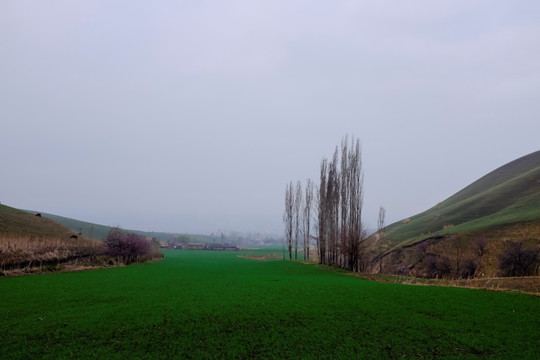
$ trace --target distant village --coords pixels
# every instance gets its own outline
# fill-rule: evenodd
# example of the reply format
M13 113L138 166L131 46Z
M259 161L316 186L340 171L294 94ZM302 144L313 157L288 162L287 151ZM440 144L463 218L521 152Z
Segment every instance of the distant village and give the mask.
M237 232L227 233L220 232L219 235L213 233L208 236L188 235L172 235L167 239L159 239L160 247L163 249L188 250L205 250L228 251L237 251L241 250L241 246L249 246L272 245L281 244L283 240L272 234L241 234Z
M204 250L227 251L238 251L241 249L235 245L225 244L213 244L199 243L177 244L171 245L164 242L160 242L160 247L163 249L191 250Z

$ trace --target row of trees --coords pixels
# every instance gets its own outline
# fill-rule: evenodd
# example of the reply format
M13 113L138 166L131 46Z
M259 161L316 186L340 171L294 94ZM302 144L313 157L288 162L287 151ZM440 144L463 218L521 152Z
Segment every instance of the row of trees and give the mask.
M302 188L302 183L298 181L295 188L292 182L287 184L285 194L285 210L283 219L285 224L285 242L287 246L289 259L292 260L293 256L293 248L294 250L294 259L298 259L298 248L301 241L303 246L304 256L306 260L310 259L311 226L311 220L313 204L313 182L308 178L305 188L305 197Z
M341 151L336 147L331 161L323 158L320 169L320 181L318 195L318 223L317 234L319 257L321 263L345 268L352 271L364 271L368 264L365 245L366 231L362 221L363 193L363 175L361 154L359 140L352 139L350 147L347 136L341 142Z
M298 259L299 246L303 248L304 258L309 260L311 239L316 240L319 263L361 272L372 271L395 273L405 275L448 278L465 278L474 277L479 273L483 273L487 240L482 237L471 243L463 237L454 235L445 237L444 241L424 241L413 246L395 251L388 256L385 240L385 223L386 209L381 206L378 213L377 231L371 239L377 242L368 247L366 227L362 221L363 193L364 195L362 160L359 140L350 139L346 135L341 142L341 146L336 148L331 159L323 158L320 167L320 182L315 192L313 183L309 178L303 190L301 181L287 183L285 191L285 209L283 218L285 226L285 241L289 259ZM540 247L527 247L520 242L508 242L497 256L499 273L505 276L521 276L537 274L540 268Z
M298 258L298 247L302 240L305 257L309 259L311 239L316 239L319 263L342 267L354 271L364 271L369 263L366 251L365 239L367 234L362 219L363 193L363 175L361 153L359 140L352 139L350 143L347 136L342 140L340 149L337 146L330 162L327 158L322 158L320 170L320 185L315 193L313 183L309 178L306 184L304 194L300 180L294 187L292 182L287 184L285 194L285 209L283 218L285 226L285 241L288 251L289 259ZM310 235L313 225L315 236ZM312 215L315 209L316 216Z

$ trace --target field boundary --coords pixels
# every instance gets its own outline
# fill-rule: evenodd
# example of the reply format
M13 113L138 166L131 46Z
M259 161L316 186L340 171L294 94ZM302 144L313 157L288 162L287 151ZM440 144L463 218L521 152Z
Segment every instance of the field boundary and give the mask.
M457 287L464 288L489 290L490 291L513 292L517 292L538 297L540 297L540 276L514 277L500 277L467 279L432 279L379 274L355 273L335 268L325 265L318 264L318 267L324 270L343 274L360 278L366 280L384 283L392 283L408 285L425 286Z
M274 254L265 254L263 255L237 255L237 257L241 258L245 258L258 261L280 260L284 258L283 257L282 255Z

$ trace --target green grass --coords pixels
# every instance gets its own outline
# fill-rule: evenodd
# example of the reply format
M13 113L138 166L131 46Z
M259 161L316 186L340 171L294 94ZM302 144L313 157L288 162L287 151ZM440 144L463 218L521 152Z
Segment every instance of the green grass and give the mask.
M92 271L0 279L0 357L8 359L204 359L297 358L315 359L444 358L502 358L536 359L540 353L540 299L526 295L454 288L431 287L376 283L321 269L316 266L278 260L265 262L237 257L238 252L182 251L167 251L164 261L133 266Z
M0 204L0 213L8 213L23 214L26 213L22 210L21 210L4 205Z
M105 239L112 227L103 225L95 224L61 216L45 213L41 212L42 216L46 218L50 219L60 224L77 233L81 232L83 234L91 238L101 240ZM36 213L33 210L32 213Z

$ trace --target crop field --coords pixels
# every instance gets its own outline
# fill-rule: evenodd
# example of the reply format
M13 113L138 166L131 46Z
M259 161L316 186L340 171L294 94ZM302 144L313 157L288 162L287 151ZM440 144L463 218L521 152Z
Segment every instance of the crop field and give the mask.
M286 359L301 358L310 359L449 358L538 359L540 355L540 298L514 293L501 293L468 289L404 285L371 282L337 272L323 270L314 265L272 259L268 250L260 252L267 261L254 260L258 250L240 252L181 251L165 251L165 259L159 262L108 269L0 279L0 359L15 359ZM246 254L253 258L238 257Z

